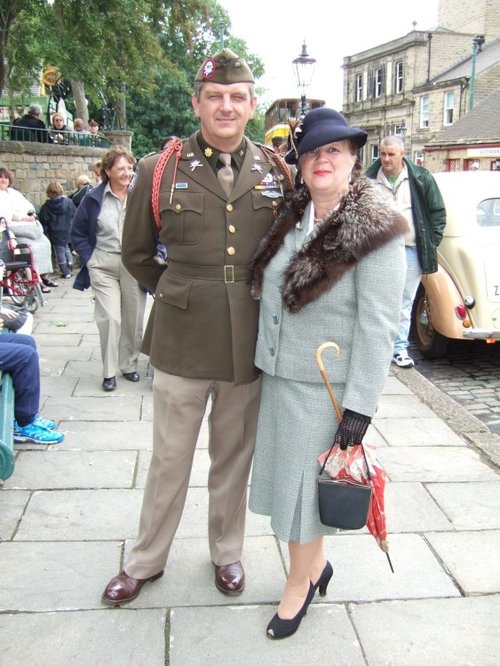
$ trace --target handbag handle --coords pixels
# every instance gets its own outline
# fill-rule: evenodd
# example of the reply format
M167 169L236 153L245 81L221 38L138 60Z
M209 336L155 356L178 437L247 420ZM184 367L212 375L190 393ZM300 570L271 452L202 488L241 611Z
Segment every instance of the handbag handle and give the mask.
M360 446L362 451L366 466L368 480L371 481L372 477L370 471L368 462L363 444L360 442L354 445ZM327 455L319 473L319 476L322 476L331 453L336 443L334 440L330 449Z
M329 377L322 360L322 354L325 349L330 348L335 348L337 358L340 354L340 348L335 342L324 342L316 349L316 361L336 414L339 424L343 419L343 414L341 408L331 385ZM364 448L360 441L357 445L361 446L362 451L366 466L368 479L371 481L371 477L368 462ZM334 440L319 474L322 475L329 457L335 445L335 440Z

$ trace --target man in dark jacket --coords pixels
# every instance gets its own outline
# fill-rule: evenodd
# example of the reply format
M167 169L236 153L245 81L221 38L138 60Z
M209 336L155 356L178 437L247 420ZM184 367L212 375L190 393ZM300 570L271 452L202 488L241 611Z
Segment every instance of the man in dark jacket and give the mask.
M416 165L404 157L404 144L400 136L387 136L381 141L380 156L366 171L366 175L375 180L380 191L389 202L406 217L409 224L409 231L405 237L405 245L407 265L407 273L403 298L399 330L394 343L393 360L398 366L408 368L414 366L414 361L407 353L412 307L422 274L438 272L437 248L442 239L446 220L445 206L437 183L429 171Z
M30 105L27 113L20 118L14 120L11 132L11 140L26 141L36 141L45 143L49 142L49 137L44 122L40 118L42 111L40 104L35 103Z

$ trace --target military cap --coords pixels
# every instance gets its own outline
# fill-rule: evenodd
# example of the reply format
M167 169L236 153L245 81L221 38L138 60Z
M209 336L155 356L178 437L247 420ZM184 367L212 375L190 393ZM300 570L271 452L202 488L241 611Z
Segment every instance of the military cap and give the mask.
M205 59L195 77L195 81L201 82L210 81L221 84L228 84L244 82L254 83L254 77L248 65L243 58L239 57L229 49L225 48L213 56Z

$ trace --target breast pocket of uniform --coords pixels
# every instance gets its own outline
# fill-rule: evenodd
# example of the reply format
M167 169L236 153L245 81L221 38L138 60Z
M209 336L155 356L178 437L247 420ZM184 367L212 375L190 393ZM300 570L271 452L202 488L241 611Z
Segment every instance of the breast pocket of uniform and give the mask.
M272 190L252 190L253 218L253 231L255 238L260 240L266 233L271 226L275 218L275 214L282 200L282 196L278 191Z
M187 309L192 282L189 280L173 275L168 275L168 270L163 273L159 281L155 295L155 299L160 301L165 304L173 306L184 310Z
M203 230L203 207L204 193L196 193L178 192L176 191L170 203L170 194L164 193L160 193L160 211L162 226L166 224L167 231L167 239L168 243L173 242L187 244L195 244L201 241Z

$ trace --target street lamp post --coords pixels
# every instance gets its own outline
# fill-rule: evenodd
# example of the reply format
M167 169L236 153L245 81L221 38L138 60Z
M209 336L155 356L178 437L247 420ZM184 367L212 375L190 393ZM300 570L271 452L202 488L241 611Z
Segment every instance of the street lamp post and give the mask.
M316 61L314 58L310 57L307 51L307 47L304 40L300 55L292 61L297 85L301 94L301 115L305 115L307 109L306 92L306 88L310 85L312 78Z

